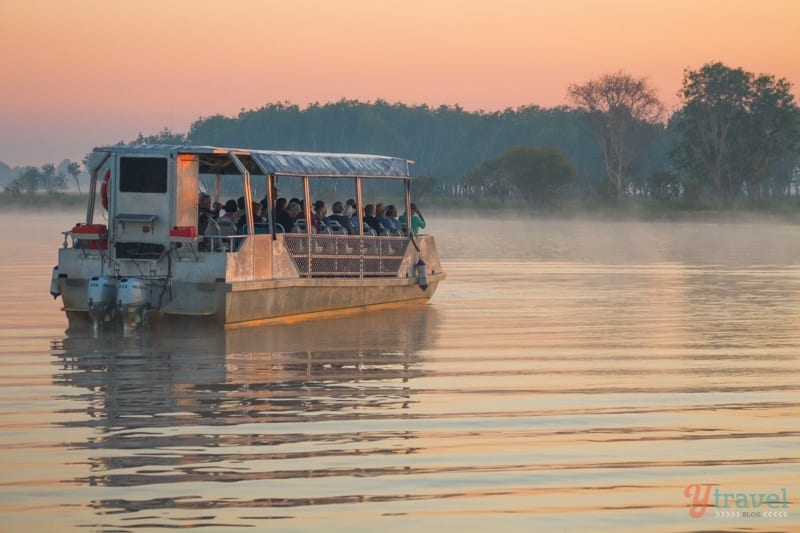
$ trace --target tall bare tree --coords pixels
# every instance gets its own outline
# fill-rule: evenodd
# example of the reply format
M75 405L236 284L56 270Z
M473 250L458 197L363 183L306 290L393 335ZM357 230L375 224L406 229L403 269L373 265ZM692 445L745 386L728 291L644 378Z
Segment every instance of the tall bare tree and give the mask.
M599 140L602 149L604 165L609 179L616 190L618 200L623 197L629 182L632 169L642 154L651 126L661 122L664 114L664 107L645 78L639 79L620 71L580 84L572 84L568 89L568 99L577 108L586 111L593 131Z

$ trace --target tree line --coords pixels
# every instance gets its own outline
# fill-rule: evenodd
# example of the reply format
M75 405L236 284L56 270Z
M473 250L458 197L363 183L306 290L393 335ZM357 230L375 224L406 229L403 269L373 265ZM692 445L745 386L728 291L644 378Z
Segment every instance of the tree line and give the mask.
M138 137L130 142L231 146L256 149L385 154L414 160L415 195L460 195L476 199L518 200L531 205L555 205L567 198L602 198L614 203L629 198L715 202L720 205L797 195L800 160L800 114L788 81L766 74L757 74L711 62L696 70L685 70L678 109L669 116L647 80L619 71L567 88L568 105L549 109L532 105L500 111L467 111L458 106L409 105L378 100L372 103L350 100L301 107L287 102L273 103L229 117L216 115L198 118L185 135L164 129L156 134ZM29 190L37 183L59 184L45 168L29 170L11 184L19 190Z
M62 194L68 187L67 175L73 179L80 195L81 191L79 177L82 171L79 163L66 160L58 167L51 163L44 164L40 167L26 166L21 169L16 177L3 187L5 192L13 196L19 196L23 194L34 194L41 191L51 194Z
M705 200L727 205L737 201L784 198L797 191L800 160L800 114L788 81L766 74L758 75L717 62L684 72L679 108L668 117L652 86L645 80L622 72L610 73L585 83L570 86L566 95L571 105L548 109L532 106L493 112L469 112L457 106L434 107L345 100L325 105L313 104L304 109L288 103L275 103L231 117L217 115L197 120L183 140L194 144L231 145L245 148L378 153L406 157L415 161L415 175L430 177L419 181L420 189L484 198L521 199L530 204L554 204L568 197L604 197L616 202L631 197L693 201Z

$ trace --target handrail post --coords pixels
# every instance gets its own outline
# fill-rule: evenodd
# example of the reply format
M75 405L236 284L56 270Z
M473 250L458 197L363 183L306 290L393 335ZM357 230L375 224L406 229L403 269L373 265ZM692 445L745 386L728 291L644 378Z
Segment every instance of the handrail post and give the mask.
M410 179L404 179L405 191L405 204L406 222L408 234L409 238L413 233L412 228L411 197L411 184ZM400 229L402 233L402 224Z
M245 201L245 215L247 219L248 231L248 235L254 235L254 220L252 208L252 194L250 186L250 173L238 158L233 151L229 151L228 154L231 160L242 175L243 179L243 185Z
M304 207L305 221L307 240L307 274L309 278L312 277L312 228L313 226L311 216L311 206L310 181L308 176L303 176L304 202Z
M356 211L355 215L357 218L358 225L359 235L363 236L364 234L363 220L362 179L361 177L356 177Z
M276 175L271 173L267 175L267 200L268 204L266 207L268 211L268 221L272 236L272 240L276 240L276 221L274 212L277 198L274 197Z

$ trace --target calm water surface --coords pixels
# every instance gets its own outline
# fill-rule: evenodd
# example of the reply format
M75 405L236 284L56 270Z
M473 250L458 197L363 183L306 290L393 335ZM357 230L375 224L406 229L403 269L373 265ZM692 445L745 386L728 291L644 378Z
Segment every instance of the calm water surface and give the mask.
M47 293L61 232L81 217L77 214L2 215L0 274L0 507L2 531L128 531L184 529L265 531L486 530L682 531L705 530L790 531L800 523L800 227L774 224L626 223L448 219L430 220L448 276L430 304L216 334L205 331L178 331L163 335L93 339L65 335L65 319ZM692 519L685 489L689 484L714 485L719 492L787 495L776 508L720 506ZM761 515L724 516L720 511L758 511Z

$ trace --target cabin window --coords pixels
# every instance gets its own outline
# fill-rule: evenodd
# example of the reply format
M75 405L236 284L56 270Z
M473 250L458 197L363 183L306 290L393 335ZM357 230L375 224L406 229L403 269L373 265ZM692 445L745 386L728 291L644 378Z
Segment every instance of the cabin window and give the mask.
M122 157L120 160L120 192L145 193L167 193L167 158L145 157Z

